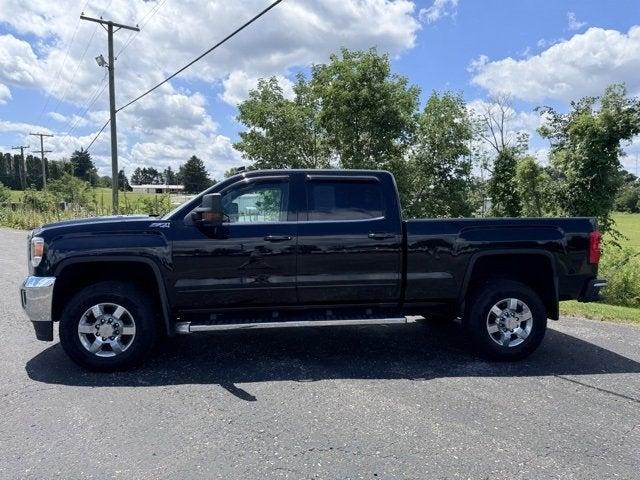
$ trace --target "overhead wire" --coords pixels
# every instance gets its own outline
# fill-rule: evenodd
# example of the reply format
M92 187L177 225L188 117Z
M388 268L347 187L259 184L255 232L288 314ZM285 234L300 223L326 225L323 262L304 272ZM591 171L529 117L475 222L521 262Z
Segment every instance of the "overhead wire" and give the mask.
M138 101L172 79L191 66L222 45L260 18L284 0L276 0L249 20L236 29L203 53L157 84L136 97L124 105L116 109L116 114ZM95 136L90 143L86 150L94 143L109 123L108 121Z

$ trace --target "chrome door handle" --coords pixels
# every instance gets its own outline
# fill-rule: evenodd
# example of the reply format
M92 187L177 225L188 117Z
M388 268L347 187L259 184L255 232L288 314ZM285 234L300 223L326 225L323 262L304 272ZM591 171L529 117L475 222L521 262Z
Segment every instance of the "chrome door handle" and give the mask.
M266 241L273 242L278 242L289 241L293 238L291 236L283 235L268 235L264 237L265 242Z
M369 233L368 236L370 239L379 240L383 240L393 238L395 237L395 235L390 233Z

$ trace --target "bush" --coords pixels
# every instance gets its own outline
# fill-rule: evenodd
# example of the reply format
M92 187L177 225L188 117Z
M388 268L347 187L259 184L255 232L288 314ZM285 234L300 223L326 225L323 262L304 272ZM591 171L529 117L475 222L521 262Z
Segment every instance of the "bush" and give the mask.
M92 188L89 183L71 175L65 173L61 179L49 182L48 188L56 197L59 201L63 201L81 207L95 207L95 201Z
M21 206L24 209L42 213L55 212L59 209L56 197L48 191L40 191L29 189L24 191L22 198Z
M621 248L611 245L607 245L603 253L599 271L600 276L608 280L608 284L603 293L606 303L634 307L640 307L640 252L630 248Z
M11 197L9 188L4 186L1 182L0 184L0 208L8 206L10 203Z

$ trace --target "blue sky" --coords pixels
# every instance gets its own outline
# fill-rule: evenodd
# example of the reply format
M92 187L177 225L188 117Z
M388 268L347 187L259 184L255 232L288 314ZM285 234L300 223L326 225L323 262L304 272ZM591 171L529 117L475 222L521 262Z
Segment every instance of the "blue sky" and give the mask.
M566 110L569 101L583 95L598 95L608 83L626 81L631 94L640 94L640 4L635 0L600 1L466 0L407 1L362 0L287 0L240 36L177 79L119 116L119 151L122 165L130 172L137 166L175 167L194 152L203 158L212 174L218 177L226 168L243 162L232 146L241 128L235 121L236 105L260 76L279 75L286 89L295 73L325 59L342 45L353 49L374 46L393 57L393 69L421 88L423 102L432 90L460 90L471 106L480 109L492 94L508 93L513 99L513 130L532 133L531 150L544 163L549 145L534 134L539 121L532 108L544 104ZM57 13L38 1L0 0L0 151L17 144L35 144L28 131L50 131L56 135L49 143L53 158L67 157L72 150L87 145L107 118L107 90L101 91L105 74L92 59L106 52L106 33L77 19L81 10L90 15L110 14L117 21L141 24L142 32L134 37L116 63L118 105L124 103L208 48L217 40L269 3L263 0L240 2L137 1L115 0L63 1ZM109 171L108 135L102 135L91 150L103 174ZM624 164L633 170L635 155L640 149L637 141L628 150L632 155ZM116 33L117 51L131 38L129 32ZM176 31L174 18L180 18L185 27Z

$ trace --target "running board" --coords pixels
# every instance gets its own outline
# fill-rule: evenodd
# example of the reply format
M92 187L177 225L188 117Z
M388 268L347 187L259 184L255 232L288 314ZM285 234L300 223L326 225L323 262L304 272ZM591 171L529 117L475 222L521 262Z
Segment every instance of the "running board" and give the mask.
M351 326L374 325L405 324L416 322L415 317L410 318L404 317L398 317L396 318L345 319L343 320L315 320L293 321L269 322L264 322L228 324L193 324L190 322L182 322L176 323L175 332L179 334L186 334L200 332L258 329L279 328L318 327L331 326Z

